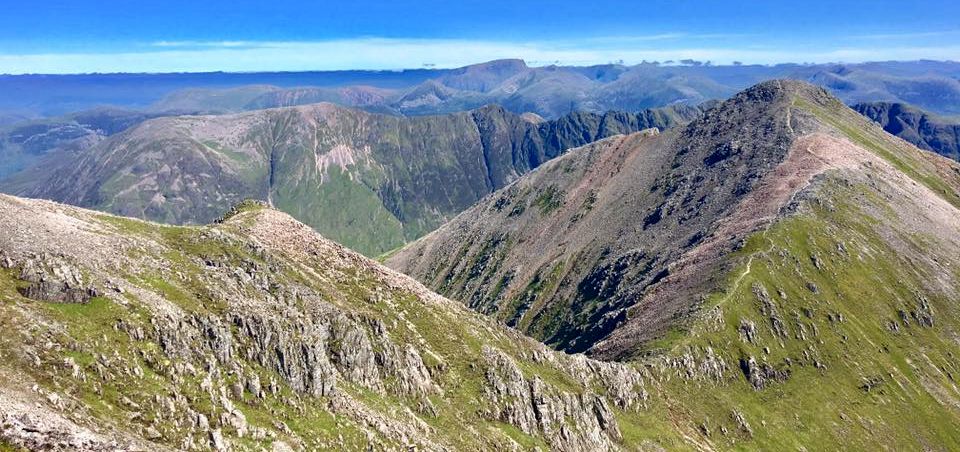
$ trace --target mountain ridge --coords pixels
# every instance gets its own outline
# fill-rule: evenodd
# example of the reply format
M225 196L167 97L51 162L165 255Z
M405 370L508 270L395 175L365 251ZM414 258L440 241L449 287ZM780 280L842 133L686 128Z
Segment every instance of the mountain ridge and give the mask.
M740 152L729 147L697 153L698 158L689 156L693 148L682 145L675 151L677 160L673 160L669 150L658 159L656 149L651 147L660 145L670 149L674 148L673 143L686 138L693 140L704 135L709 140L713 139L717 129L728 128L733 133L741 133L739 129L733 129L730 125L739 124L761 132L768 124L754 124L755 118L748 119L739 114L743 102L763 103L782 102L782 95L761 88L773 84L769 83L703 113L703 117L695 121L682 130L676 130L648 138L641 134L600 142L551 162L541 170L530 173L541 178L544 189L533 186L519 187L511 186L503 193L474 208L462 215L472 219L459 219L463 225L484 223L479 216L492 209L495 203L506 204L501 212L505 226L494 226L498 221L489 223L491 229L484 232L491 237L487 243L499 244L503 241L494 237L499 235L501 230L509 231L513 229L511 218L527 218L532 221L540 215L523 215L527 209L537 208L535 212L551 219L560 206L543 208L543 200L556 191L567 192L561 196L565 205L561 209L568 212L560 217L568 217L574 230L567 230L567 221L552 223L545 233L535 232L543 226L534 226L529 232L532 236L523 235L514 239L527 245L537 241L552 242L559 233L567 237L570 243L578 243L575 262L588 261L609 253L615 256L619 253L586 243L593 237L622 237L635 227L623 223L635 217L641 222L643 233L654 234L653 228L657 228L657 235L663 234L682 248L684 243L695 239L674 236L690 228L672 224L669 228L660 223L667 205L666 201L660 201L655 204L627 208L627 212L611 218L598 218L590 223L582 223L581 213L585 217L596 210L611 175L617 175L617 190L626 190L612 196L608 202L618 205L646 198L643 191L632 195L628 190L638 177L642 180L638 185L649 184L673 195L684 190L695 190L688 180L685 184L672 179L689 180L689 173L697 174L690 168L702 165L701 161L716 160L715 165ZM663 265L645 261L643 253L630 258L629 245L619 251L627 254L591 271L599 278L596 282L589 282L589 276L579 283L580 288L592 284L627 284L617 281L617 273L628 267L644 268L643 272L637 276L651 284L663 277ZM510 281L511 285L502 289L509 291L504 296L514 293L557 270L548 270L556 265L551 252L542 256L540 262L519 264L503 263L506 268L519 267L524 269L518 274L491 275L491 284L499 279ZM429 244L433 235L442 235L445 229L440 229L391 257L387 262L409 272L402 262L407 259L419 266L411 273L416 277L426 274L423 266L432 264L434 257L421 256L416 244L421 243ZM561 189L548 190L558 178L558 174L573 174L586 180L586 184L573 181L574 192ZM595 329L609 328L611 323L617 321L615 317L608 317L608 311L601 311L592 316L588 324ZM549 245L544 244L528 250L520 255L538 255L537 249L551 249ZM758 135L764 138L757 141L776 143L778 135ZM515 216L510 208L515 204L522 207L525 202L528 206ZM462 251L432 251L447 256L460 256ZM707 123L716 130L699 130L698 123ZM473 240L461 237L453 242L471 244ZM584 351L583 345L570 344L573 348L568 351ZM682 168L677 161L682 158L692 161ZM577 298L570 294L556 294L557 298ZM709 183L700 176L695 176L701 186ZM448 292L452 298L462 299L457 292ZM544 316L544 322L553 322L553 316ZM440 279L452 277L430 272ZM549 343L553 342L550 337L539 337ZM785 144L779 144L780 152L785 152ZM739 179L728 174L726 178L735 181ZM755 174L764 171L759 168L751 171ZM717 110L724 105L732 105L724 110ZM569 161L573 169L564 168ZM710 148L712 141L701 146ZM463 265L469 265L470 259L465 259ZM628 298L633 296L626 293L620 296ZM686 234L695 234L696 230L689 230ZM697 205L704 205L702 198ZM689 194L680 199L690 198ZM497 253L494 247L491 254ZM638 238L637 243L644 242ZM785 134L786 129L780 126ZM450 265L460 265L455 262ZM579 334L594 334L585 332Z
M603 136L651 127L669 127L697 114L697 109L681 107L636 113L574 114L549 122L535 124L494 105L452 115L405 118L374 114L326 103L216 116L170 116L147 121L78 153L54 153L39 164L2 182L3 189L14 194L53 199L129 215L176 223L207 223L244 197L267 200L328 235L373 256L385 252L428 231L488 193L565 150Z
M960 160L960 121L952 120L936 116L902 103L879 102L855 104L852 108L882 126L884 130L909 142L920 148L935 152L955 160Z
M23 378L3 382L1 439L21 447L58 447L84 449L157 447L214 449L264 447L350 448L415 446L431 450L468 447L517 447L517 440L578 450L609 448L622 439L611 410L634 409L644 395L642 376L630 367L591 362L550 352L535 341L499 327L426 289L420 284L324 238L290 216L254 203L242 204L218 224L201 227L175 227L122 218L65 205L0 195L4 232L0 234L2 323L32 320L38 323L0 341L5 362L1 372L20 371ZM554 412L535 416L531 400L515 400L514 391L532 392ZM594 396L587 377L609 387L611 398ZM463 432L461 422L470 419L473 431ZM84 295L65 300L60 297L81 291Z
M420 279L433 288L478 310L492 314L553 345L569 351L585 351L611 331L622 328L632 314L642 333L626 345L627 350L663 335L683 312L697 305L697 293L708 293L732 264L720 256L730 253L754 226L771 220L790 199L782 198L775 209L736 207L756 216L737 219L727 233L717 220L738 212L732 208L763 192L754 192L761 183L773 193L781 193L780 184L821 165L816 159L805 162L798 173L784 172L775 182L763 177L801 151L791 151L797 138L828 128L833 134L850 132L845 124L829 124L823 111L852 112L826 92L800 82L776 81L762 83L734 97L684 127L652 138L584 147L531 173L458 217L451 223L391 256L387 263ZM698 270L683 279L681 264L691 252ZM651 290L677 280L664 301ZM627 356L637 351L597 351L602 356ZM864 128L867 120L845 114L842 118ZM904 163L885 151L875 151L902 168ZM941 197L951 189L938 183L930 186ZM816 139L820 146L838 148L835 143ZM716 234L723 235L717 245L706 244ZM794 191L805 184L802 179L791 182ZM755 112L751 103L773 113ZM957 194L946 198L956 205ZM953 177L948 172L936 176Z
M500 103L516 113L532 111L551 120L573 111L637 110L664 106L677 102L697 105L709 99L725 98L760 81L776 78L791 78L813 82L829 88L847 104L877 101L904 102L941 115L957 115L960 70L955 62L923 60L902 62L893 61L844 64L715 65L691 60L679 65L650 63L636 65L608 64L589 66L526 66L518 61L502 63L508 69L502 75L484 70L497 62L471 65L455 69L425 69L398 71L357 71L262 73L107 74L0 76L0 93L14 93L0 98L0 109L12 118L62 115L103 105L149 110L163 107L164 97L194 111L221 112L330 100L390 114L438 114L476 108L489 103ZM258 96L249 96L255 85L271 85Z

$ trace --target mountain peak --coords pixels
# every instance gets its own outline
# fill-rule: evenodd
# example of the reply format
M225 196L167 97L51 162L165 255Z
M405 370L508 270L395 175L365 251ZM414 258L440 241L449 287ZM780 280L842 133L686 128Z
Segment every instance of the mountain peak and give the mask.
M758 83L738 93L750 97L755 97L760 95L760 93L765 93L801 95L807 95L816 96L827 92L823 88L812 84L806 81L790 79L773 79Z
M511 59L498 59L476 64L465 66L464 69L525 69L529 67L525 64L525 60L517 58Z
M519 74L526 72L530 69L522 59L502 59L468 66L450 71L449 73L437 79L445 86L460 90L487 92L494 90L506 81Z
M736 94L726 101L720 103L755 103L767 108L781 108L785 103L792 105L799 100L817 105L843 107L843 103L823 88L804 81L788 79L773 79L756 84Z

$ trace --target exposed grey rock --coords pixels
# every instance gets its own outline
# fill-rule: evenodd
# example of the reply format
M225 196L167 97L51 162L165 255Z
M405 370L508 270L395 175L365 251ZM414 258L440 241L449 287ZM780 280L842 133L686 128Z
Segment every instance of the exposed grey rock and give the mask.
M917 294L916 308L912 313L912 315L919 325L926 327L932 327L934 324L934 315L932 307L926 297L920 294Z
M751 427L747 421L745 417L741 412L737 410L732 410L732 416L734 420L742 432L751 438L753 435L753 431Z
M878 375L874 375L863 379L863 383L860 387L861 390L865 392L869 392L883 384L885 380L882 376Z
M760 312L764 315L768 316L770 323L770 329L773 334L781 339L786 339L789 335L789 331L777 308L776 302L772 299L764 286L759 283L754 283L752 290L755 296L757 297L761 304Z
M569 392L559 391L546 385L539 377L526 378L511 358L493 348L485 348L483 352L487 365L485 389L489 406L489 414L493 419L512 424L529 434L540 433L551 440L558 450L608 450L615 447L616 442L621 436L612 412L605 399L587 391L578 394Z
M19 289L22 295L35 300L64 303L85 303L100 293L93 287L86 285L83 274L77 267L63 259L50 256L42 255L25 261L22 265L19 275L19 279L29 283L27 286Z
M222 452L230 450L229 445L223 436L221 429L215 429L210 432L210 445L215 451Z
M741 319L739 329L741 340L746 343L754 343L756 339L756 326L754 322L746 319Z
M263 397L259 376L253 373L248 376L246 383L246 388L250 393L256 397L261 398Z
M740 359L740 366L744 375L754 388L754 389L759 390L763 389L772 382L780 382L784 381L788 378L790 373L788 369L779 370L774 368L765 362L758 364L754 356Z
M8 399L9 394L0 394L0 443L11 446L15 449L23 448L25 450L90 451L147 450L147 443L123 437L99 433L77 425L58 414L19 401Z
M144 431L144 435L147 439L152 440L156 440L161 438L162 436L160 432L155 428L151 426L150 426Z
M712 347L689 347L671 356L658 357L661 373L670 368L679 377L692 380L720 382L726 375L729 366L722 356L716 353Z

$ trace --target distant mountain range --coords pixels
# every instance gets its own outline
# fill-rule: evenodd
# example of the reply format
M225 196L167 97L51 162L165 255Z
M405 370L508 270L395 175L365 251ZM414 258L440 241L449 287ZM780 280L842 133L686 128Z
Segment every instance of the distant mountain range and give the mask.
M888 98L935 106L941 111L953 112L956 63L919 62L848 65L714 66L660 66L529 67L520 60L501 60L452 70L403 73L286 74L287 79L346 83L359 79L384 85L284 88L268 85L243 85L227 89L195 88L173 91L143 110L101 108L0 126L0 189L12 194L49 198L127 215L175 223L208 222L234 203L246 197L267 200L328 236L372 256L424 235L480 199L567 149L609 136L652 128L664 129L689 121L743 84L782 73L826 85L844 101ZM957 126L938 116L890 102L856 105L856 109L911 143L957 159ZM642 106L670 104L671 108L630 113L596 113L608 108L636 109ZM218 74L226 79L245 82L255 75ZM192 75L210 84L217 74ZM176 75L155 77L172 84ZM221 116L196 116L203 111Z
M713 66L705 65L671 66L644 64L635 66L609 65L586 67L530 67L520 60L499 60L451 70L416 85L398 89L375 88L371 86L329 87L304 87L289 89L262 86L257 89L191 90L173 93L153 107L161 109L177 106L198 111L235 111L329 101L379 112L407 115L439 114L467 110L494 103L516 113L533 112L547 118L555 118L573 111L603 112L610 110L634 111L677 103L696 105L711 99L724 99L753 84L772 78L787 78L807 81L825 87L847 104L871 101L905 102L939 114L960 115L960 63L898 62L841 65Z
M369 255L376 255L424 235L489 193L568 149L613 135L655 127L662 130L694 119L701 110L676 102L672 108L631 113L571 113L550 122L534 113L514 114L507 108L489 106L443 115L399 116L390 103L412 112L468 107L491 97L469 97L463 92L502 92L524 79L531 90L553 79L559 92L569 92L569 82L587 74L608 87L642 79L640 73L654 74L669 71L703 71L728 82L738 76L736 67L695 67L664 68L656 66L592 68L529 68L520 61L506 60L449 71L396 99L388 88L358 87L285 89L268 86L245 86L223 90L196 89L174 92L147 111L101 108L50 118L20 122L0 127L0 189L10 193L48 198L132 216L177 223L208 222L235 202L247 197L274 201L275 205L328 236ZM881 124L888 131L920 147L957 159L958 126L948 119L896 103L860 103L853 108ZM861 79L884 68L900 78L915 77L919 69L903 62L836 72L835 77ZM437 102L424 102L425 90L461 93ZM247 110L260 109L221 116L182 116L182 112ZM353 105L353 109L315 102L324 100ZM847 91L855 97L865 95L860 88ZM706 101L700 108L710 108L715 101Z
M403 89L444 74L446 70L424 69L400 71L365 71L361 70L333 71L234 73L213 72L203 73L129 74L123 73L103 74L49 75L42 74L22 75L0 75L0 112L27 117L58 116L73 112L104 106L118 108L145 109L176 91L205 89L214 90L232 89L255 85L289 88L304 86L319 87L339 87L355 85L367 85L391 89Z
M960 63L928 61L845 64L785 64L772 66L750 65L718 66L697 63L685 65L644 64L629 66L613 64L585 67L563 66L528 67L522 60L498 60L457 69L398 71L362 71L240 74L218 73L196 74L121 74L58 76L0 76L0 111L6 114L56 116L101 105L157 111L224 113L264 108L299 105L327 101L377 112L407 115L439 114L470 110L495 102L516 113L533 112L551 120L574 111L603 112L611 110L634 111L677 103L696 105L711 99L723 99L760 81L775 78L803 80L825 87L847 104L879 101L907 103L940 115L960 115Z
M635 66L607 65L584 67L530 67L520 60L498 60L457 69L394 71L354 71L289 73L121 74L0 76L0 179L31 166L47 153L64 149L79 151L125 129L153 117L198 114L224 114L326 102L399 117L455 113L497 104L516 114L530 113L550 120L575 112L637 111L675 104L695 106L725 98L750 85L775 77L804 80L824 86L847 104L880 102L908 104L927 113L915 133L909 123L885 120L892 132L925 149L956 157L956 141L951 139L953 116L960 115L960 63L931 61L840 64L759 66L755 65L717 66L705 64L670 65L644 64ZM884 109L866 108L862 112L869 115L885 114Z
M665 129L697 117L699 109L683 106L632 113L573 113L549 122L534 115L517 115L495 106L441 116L405 117L375 114L325 103L216 116L178 116L150 119L138 114L114 113L107 125L83 117L72 117L47 125L30 125L39 132L24 142L22 128L15 128L5 136L20 154L34 157L33 165L0 182L3 191L33 197L45 198L137 217L174 223L208 223L245 197L266 200L329 237L371 256L382 253L429 232L486 195L568 149L609 136L652 128ZM69 144L81 139L89 145L80 151L62 146L40 153L46 142ZM113 134L127 123L136 125L120 133Z

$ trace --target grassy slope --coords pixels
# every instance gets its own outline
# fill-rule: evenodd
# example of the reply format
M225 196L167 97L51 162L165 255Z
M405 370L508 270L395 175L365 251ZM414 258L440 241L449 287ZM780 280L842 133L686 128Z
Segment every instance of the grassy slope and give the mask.
M898 311L916 311L916 292L922 285L922 274L912 273L910 262L897 255L872 229L871 219L853 204L865 197L837 187L835 195L851 195L854 201L833 211L822 209L778 223L763 236L754 236L741 253L754 256L749 273L725 293L716 294L706 303L705 312L722 312L720 326L713 328L705 321L688 336L674 340L669 346L674 352L711 347L726 358L736 379L715 385L677 380L665 383L664 391L683 408L684 417L704 423L714 431L724 425L733 432L732 410L740 410L753 426L754 436L750 447L775 448L806 446L810 451L842 448L865 449L882 443L901 450L931 447L949 449L960 447L960 433L955 428L960 412L946 404L956 402L958 395L953 377L960 370L953 359L960 346L948 337L955 331L958 310L952 300L929 298L936 318L933 328L922 327L911 317L909 327L901 324L899 333L888 330L889 323L899 320ZM736 368L740 359L751 357L791 372L787 380L756 391ZM788 333L786 338L776 335L754 289L762 285L771 296ZM757 339L752 343L742 341L739 330L742 320L757 324ZM736 442L726 437L714 438L718 446L731 446ZM932 395L939 392L947 395L944 403ZM809 281L817 285L817 295L806 286ZM880 382L876 388L865 389L868 381ZM821 268L814 267L813 256L817 255ZM846 253L836 251L842 242Z

